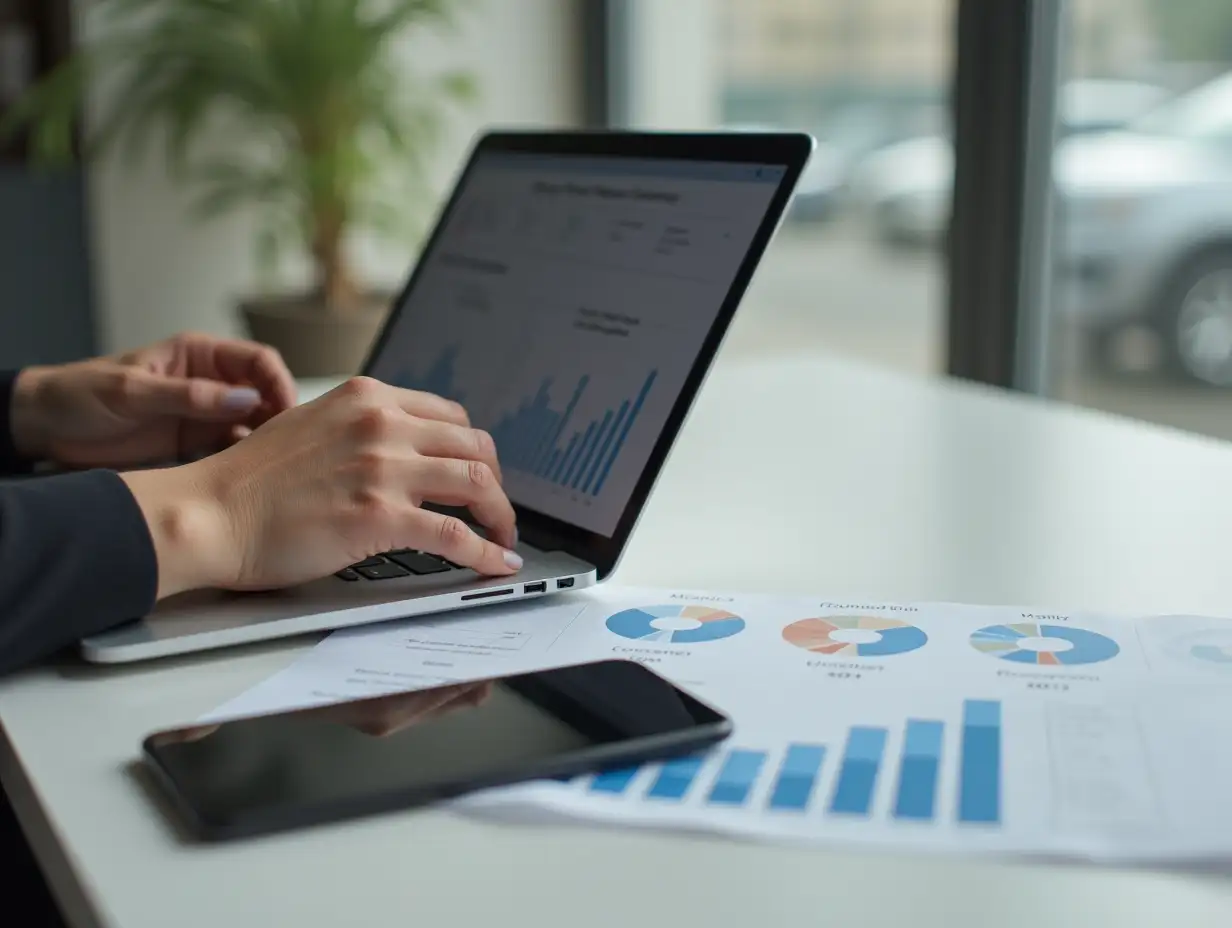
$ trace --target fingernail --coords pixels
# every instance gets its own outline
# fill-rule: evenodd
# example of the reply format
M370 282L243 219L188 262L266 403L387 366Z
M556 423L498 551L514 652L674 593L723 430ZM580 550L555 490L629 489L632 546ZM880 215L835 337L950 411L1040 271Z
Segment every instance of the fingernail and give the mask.
M259 404L261 398L258 390L250 387L236 387L229 390L222 396L221 405L224 410L233 411L242 411L250 409Z
M506 550L503 555L504 562L510 569L515 570L521 569L524 563L523 558L514 552Z

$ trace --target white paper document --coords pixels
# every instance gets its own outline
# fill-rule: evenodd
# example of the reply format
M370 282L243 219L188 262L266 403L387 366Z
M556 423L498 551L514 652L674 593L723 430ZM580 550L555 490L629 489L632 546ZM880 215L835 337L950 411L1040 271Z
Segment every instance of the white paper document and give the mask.
M670 829L706 830L766 840L1123 861L1223 859L1232 851L1232 621L1190 616L1123 618L946 604L902 604L603 587L585 594L337 632L298 662L210 714L217 719L599 659L637 659L732 716L735 736L704 755L557 782L539 782L476 794L460 804L483 814L543 820L558 818Z

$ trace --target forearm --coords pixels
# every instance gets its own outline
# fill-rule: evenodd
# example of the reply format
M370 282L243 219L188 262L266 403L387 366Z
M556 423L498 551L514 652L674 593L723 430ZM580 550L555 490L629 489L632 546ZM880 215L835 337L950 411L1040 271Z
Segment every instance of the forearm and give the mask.
M157 598L162 599L180 592L219 584L227 569L227 562L233 555L217 495L207 484L208 479L197 466L183 465L171 468L127 472L120 475L136 502L149 533L157 565Z
M158 568L152 538L139 505L118 475L105 470L0 484L0 675L36 660L87 635L148 613L154 601L158 582Z

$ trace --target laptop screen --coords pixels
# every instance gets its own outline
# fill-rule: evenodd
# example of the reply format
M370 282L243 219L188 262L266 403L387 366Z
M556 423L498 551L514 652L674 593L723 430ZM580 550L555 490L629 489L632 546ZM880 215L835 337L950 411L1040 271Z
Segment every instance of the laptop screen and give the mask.
M605 537L612 536L787 169L782 165L505 152L479 152L417 272L416 279L367 371L387 383L442 395L464 404L475 426L488 430L495 440L508 494L512 502Z

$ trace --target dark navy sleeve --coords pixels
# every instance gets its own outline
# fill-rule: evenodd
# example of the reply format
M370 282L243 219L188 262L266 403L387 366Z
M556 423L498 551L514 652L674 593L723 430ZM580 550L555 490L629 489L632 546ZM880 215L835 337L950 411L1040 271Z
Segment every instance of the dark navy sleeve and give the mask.
M141 510L126 485L114 471L96 470L81 473L0 481L0 675L40 659L84 637L150 612L156 598L158 574L153 542Z
M140 508L118 473L97 470L79 473L0 480L0 675L40 659L83 637L150 612L156 596L158 573L152 539ZM15 452L8 426L13 377L0 380L0 474L28 469Z

